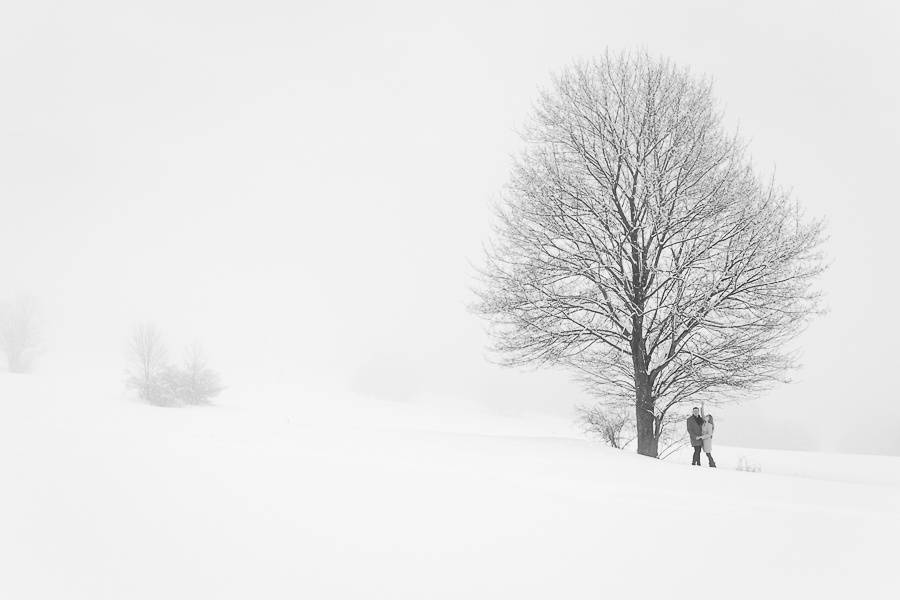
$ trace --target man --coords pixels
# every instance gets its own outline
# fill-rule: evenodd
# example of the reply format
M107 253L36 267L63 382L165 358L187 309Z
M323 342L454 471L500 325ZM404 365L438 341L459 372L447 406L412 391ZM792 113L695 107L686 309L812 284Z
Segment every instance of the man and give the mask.
M700 459L703 441L700 437L702 433L703 419L700 414L700 408L694 407L692 411L692 416L688 417L687 422L687 430L690 437L690 442L693 449L693 454L692 465L701 466Z

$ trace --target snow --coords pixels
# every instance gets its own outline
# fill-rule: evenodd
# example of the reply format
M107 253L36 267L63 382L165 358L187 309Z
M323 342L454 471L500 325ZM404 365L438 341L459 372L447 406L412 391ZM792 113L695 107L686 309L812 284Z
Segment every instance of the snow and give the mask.
M718 470L691 467L686 452L665 463L610 450L577 436L573 424L484 414L462 402L452 411L444 398L421 406L318 393L295 387L229 390L216 406L179 409L149 407L127 400L117 391L84 384L0 373L0 598L132 599L185 598L323 598L409 599L618 597L623 598L895 598L896 542L900 533L900 457L822 454L716 447ZM741 456L762 469L758 474L734 470Z

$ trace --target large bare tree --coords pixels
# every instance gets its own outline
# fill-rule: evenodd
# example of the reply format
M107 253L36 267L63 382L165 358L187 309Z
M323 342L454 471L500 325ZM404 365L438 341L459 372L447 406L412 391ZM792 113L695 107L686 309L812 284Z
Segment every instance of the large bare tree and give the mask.
M796 362L787 344L820 308L813 282L821 270L822 224L804 217L797 203L771 180L764 180L753 170L739 136L726 132L709 83L666 61L641 52L574 64L555 77L553 88L542 93L524 136L525 145L500 202L474 309L486 318L502 364L560 365L573 369L606 404L626 403L634 410L638 453L657 457L660 437L685 404L703 400L713 403L740 398L785 378Z

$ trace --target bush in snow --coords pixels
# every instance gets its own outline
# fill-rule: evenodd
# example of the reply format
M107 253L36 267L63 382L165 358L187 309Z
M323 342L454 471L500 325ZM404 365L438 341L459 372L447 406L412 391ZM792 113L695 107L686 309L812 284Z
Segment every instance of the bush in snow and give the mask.
M199 347L195 345L189 349L180 367L170 366L161 372L162 394L167 404L187 404L194 405L207 403L222 391L223 387L218 373L209 368L202 352Z
M140 398L146 402L161 406L173 406L206 404L222 391L223 387L218 373L209 368L199 345L189 348L181 365L170 364L167 360L167 354L159 331L154 325L143 325L136 328L132 336L130 351L130 369L127 381L129 387L136 390Z
M626 410L620 408L611 408L601 405L596 405L592 407L578 407L579 418L586 434L596 436L604 443L612 448L623 449L635 438L634 422Z
M737 467L736 467L738 471L751 472L760 472L761 470L760 466L755 464L750 463L745 456L741 456L738 461Z

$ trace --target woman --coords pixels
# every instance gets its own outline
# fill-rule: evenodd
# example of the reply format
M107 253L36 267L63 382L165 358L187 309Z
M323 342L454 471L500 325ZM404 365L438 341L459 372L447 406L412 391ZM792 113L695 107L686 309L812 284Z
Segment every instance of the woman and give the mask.
M709 467L716 468L715 462L711 454L712 448L712 439L715 427L713 417L710 413L704 416L704 422L701 428L701 434L698 438L702 439L703 449L708 459Z

